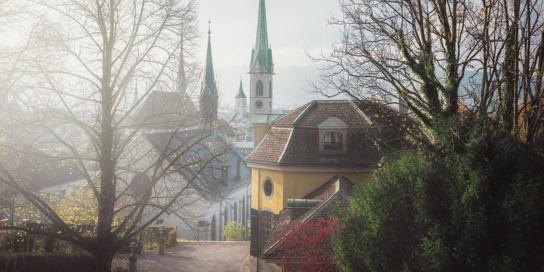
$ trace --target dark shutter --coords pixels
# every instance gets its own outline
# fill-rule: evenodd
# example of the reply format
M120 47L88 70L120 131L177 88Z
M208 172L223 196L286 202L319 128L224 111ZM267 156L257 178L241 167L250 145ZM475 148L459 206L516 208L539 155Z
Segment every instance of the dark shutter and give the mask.
M258 257L259 257L260 253L259 246L259 236L260 232L259 225L259 211L254 209L251 209L251 214L250 212L251 218L251 235L250 252L251 256Z

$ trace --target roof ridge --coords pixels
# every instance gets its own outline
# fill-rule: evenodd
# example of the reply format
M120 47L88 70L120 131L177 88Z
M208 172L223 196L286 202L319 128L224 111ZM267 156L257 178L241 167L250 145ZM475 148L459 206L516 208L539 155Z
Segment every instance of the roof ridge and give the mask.
M317 103L316 101L312 101L308 107L294 120L292 124L294 124L292 125L298 124L298 123L301 119L309 110L310 109Z
M289 138L285 147L281 155L279 161L278 159L278 163L282 163L285 158L286 155L292 143L292 140L294 132L294 128L290 128L291 130L291 132Z
M280 120L287 116L289 116L289 115L294 113L298 110L302 108L307 106L313 102L314 101L310 102L309 102L297 108L291 112L282 116L279 118L278 118L272 122L271 122L272 124L275 123Z
M351 104L360 115L371 125L373 124L373 123L367 115L360 109L358 105L357 106L353 100L348 101L351 103Z

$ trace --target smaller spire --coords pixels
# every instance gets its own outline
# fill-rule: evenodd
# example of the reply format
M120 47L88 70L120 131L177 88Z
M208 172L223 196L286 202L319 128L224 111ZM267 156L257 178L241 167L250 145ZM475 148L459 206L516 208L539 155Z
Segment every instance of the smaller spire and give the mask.
M236 96L236 98L246 98L245 94L243 90L242 83L242 79L240 78L239 92L238 93Z
M209 21L210 27L208 34L209 34L208 39L207 51L206 60L204 83L206 87L212 95L215 95L216 90L214 72L212 56L211 43L211 20Z
M138 86L137 81L136 79L135 90L133 101L134 105L135 104L139 101L138 92Z
M177 79L177 91L181 93L181 94L185 94L185 91L187 83L186 75L185 71L184 50L184 28L182 25L180 32L180 48L179 63Z
M211 36L211 17L209 20L209 28L208 35Z

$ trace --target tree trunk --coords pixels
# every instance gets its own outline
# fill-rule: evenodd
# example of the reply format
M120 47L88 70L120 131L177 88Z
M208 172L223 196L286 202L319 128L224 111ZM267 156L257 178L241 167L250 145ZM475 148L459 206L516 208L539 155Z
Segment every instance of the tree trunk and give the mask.
M113 246L101 246L97 252L93 254L94 260L95 258L96 267L96 271L99 272L111 272L112 268L112 262L115 251Z

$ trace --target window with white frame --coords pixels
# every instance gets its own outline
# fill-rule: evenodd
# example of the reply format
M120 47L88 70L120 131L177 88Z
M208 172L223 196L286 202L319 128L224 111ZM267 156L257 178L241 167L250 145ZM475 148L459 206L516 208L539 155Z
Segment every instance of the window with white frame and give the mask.
M347 133L348 125L338 117L333 116L327 119L318 125L319 131L319 152L322 154L347 154Z

